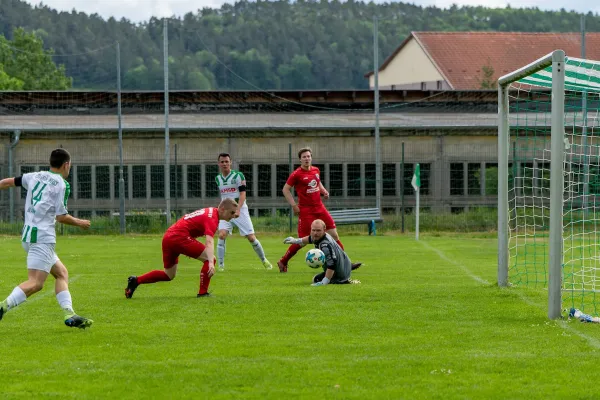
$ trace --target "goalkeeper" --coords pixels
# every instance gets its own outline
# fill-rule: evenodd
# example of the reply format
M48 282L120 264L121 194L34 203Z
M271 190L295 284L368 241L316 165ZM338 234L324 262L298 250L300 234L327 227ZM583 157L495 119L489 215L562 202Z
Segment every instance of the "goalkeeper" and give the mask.
M321 286L329 284L346 284L353 283L350 278L352 270L358 268L361 264L357 263L354 268L348 256L331 235L326 232L326 225L323 220L317 219L311 223L311 232L310 236L299 238L288 237L284 240L284 244L295 244L300 245L313 244L325 254L325 262L323 266L323 272L314 276L312 286Z

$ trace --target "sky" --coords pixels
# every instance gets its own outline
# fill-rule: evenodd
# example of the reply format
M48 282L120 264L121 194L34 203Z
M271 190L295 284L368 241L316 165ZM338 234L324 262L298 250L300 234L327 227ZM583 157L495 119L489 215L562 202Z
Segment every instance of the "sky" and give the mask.
M50 7L63 11L70 11L74 9L90 14L97 13L105 18L114 17L118 19L124 17L134 22L146 21L153 16L160 18L166 16L182 16L188 12L194 12L204 7L218 8L227 1L221 0L43 0L43 3ZM406 2L424 6L433 5L446 9L454 3L458 5L480 5L488 7L504 7L509 4L512 8L531 7L537 7L544 10L558 10L562 8L583 13L591 12L600 13L600 1L593 0L481 0L407 0ZM31 4L39 4L40 0L24 0Z

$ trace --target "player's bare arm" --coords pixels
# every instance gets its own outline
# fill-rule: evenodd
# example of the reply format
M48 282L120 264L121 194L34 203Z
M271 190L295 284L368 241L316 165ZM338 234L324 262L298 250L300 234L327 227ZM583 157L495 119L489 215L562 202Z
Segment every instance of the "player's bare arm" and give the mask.
M214 261L214 239L212 235L206 235L205 238L205 249L204 253L207 261L208 261L209 270L208 271L208 276L211 277L213 276L215 272Z
M322 183L323 182L319 182L319 186L320 192L324 197L326 199L330 198L329 197L329 192L327 191Z
M0 190L6 189L11 187L15 187L15 178L6 178L1 180L0 181Z
M66 214L62 215L58 215L56 216L56 220L61 223L67 225L75 226L85 230L90 228L91 222L88 220L81 219L73 217L69 214Z
M291 190L292 186L291 186L286 183L283 188L282 192L287 201L289 205L293 207L293 210L295 215L299 215L300 211L299 207L296 203L296 202L291 192Z
M245 203L247 195L245 190L243 191L240 190L239 195L238 205L236 211L236 212L234 217L237 218L241 215L240 214L242 208Z
M290 237L285 238L283 243L286 244L295 244L303 246L308 244L309 242L310 244L310 238L311 237L307 236L300 238L295 238L290 236Z

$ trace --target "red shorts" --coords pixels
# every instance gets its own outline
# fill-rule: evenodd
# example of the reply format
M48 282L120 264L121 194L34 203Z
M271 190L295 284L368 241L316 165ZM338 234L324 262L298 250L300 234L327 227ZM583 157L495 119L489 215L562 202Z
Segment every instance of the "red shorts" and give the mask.
M162 241L163 264L166 269L170 268L178 264L178 258L180 254L196 259L205 251L205 245L193 238L188 236L165 234Z
M317 219L323 220L326 226L326 230L335 229L336 227L335 223L333 219L326 208L324 207L321 208L305 210L301 210L298 222L298 236L300 237L309 236L311 232L311 224Z

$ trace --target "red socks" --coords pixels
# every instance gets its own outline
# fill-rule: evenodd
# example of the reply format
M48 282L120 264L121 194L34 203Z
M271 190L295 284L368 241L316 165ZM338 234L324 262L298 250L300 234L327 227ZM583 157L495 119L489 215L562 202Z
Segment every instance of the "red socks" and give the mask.
M341 241L339 240L340 239L336 240L336 243L343 249L341 250L345 250L343 245Z
M201 270L200 277L200 287L199 294L202 295L207 293L210 283L211 277L208 276L209 264L208 260L203 262L203 266ZM216 259L214 259L213 263L216 264Z
M289 261L302 247L302 246L296 244L292 244L288 249L285 254L281 259L280 261L285 265L287 265Z
M148 284L163 281L170 281L170 279L166 273L162 270L154 270L140 276L138 276L137 280L138 284Z

